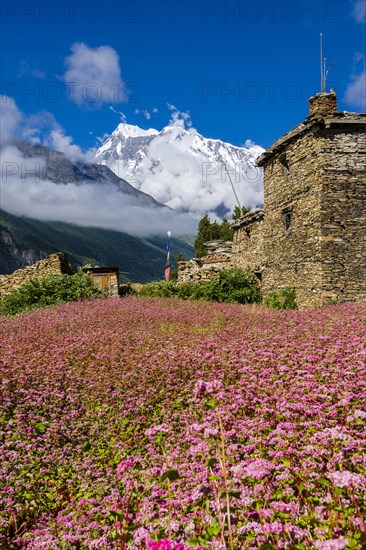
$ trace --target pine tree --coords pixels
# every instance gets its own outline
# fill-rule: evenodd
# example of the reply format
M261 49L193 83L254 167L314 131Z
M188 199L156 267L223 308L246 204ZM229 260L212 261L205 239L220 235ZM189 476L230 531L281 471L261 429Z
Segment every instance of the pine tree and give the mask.
M250 210L243 206L244 207L235 206L235 207L232 214L232 218L233 220L237 220L244 215L250 211Z

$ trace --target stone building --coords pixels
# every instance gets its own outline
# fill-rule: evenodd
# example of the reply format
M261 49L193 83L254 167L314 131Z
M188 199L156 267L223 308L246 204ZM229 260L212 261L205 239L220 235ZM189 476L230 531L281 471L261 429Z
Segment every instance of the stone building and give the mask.
M317 94L309 99L310 111L307 119L279 139L258 158L257 163L264 171L264 209L246 214L232 225L235 230L231 262L233 266L252 270L256 275L264 294L284 288L295 288L299 308L318 306L334 301L341 302L366 299L366 114L338 112L336 94L332 92Z

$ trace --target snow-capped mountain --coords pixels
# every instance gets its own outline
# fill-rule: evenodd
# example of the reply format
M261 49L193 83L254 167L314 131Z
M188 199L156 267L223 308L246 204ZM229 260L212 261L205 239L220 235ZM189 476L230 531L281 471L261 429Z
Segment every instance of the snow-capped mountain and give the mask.
M152 196L158 201L180 211L199 213L214 212L220 215L230 212L238 202L237 197L243 206L255 207L263 203L263 186L261 170L256 165L255 160L260 151L259 146L252 149L235 146L219 140L205 138L192 128L187 130L180 126L168 126L159 131L153 129L143 130L137 126L121 123L96 153L95 161L108 167L116 174L138 189Z

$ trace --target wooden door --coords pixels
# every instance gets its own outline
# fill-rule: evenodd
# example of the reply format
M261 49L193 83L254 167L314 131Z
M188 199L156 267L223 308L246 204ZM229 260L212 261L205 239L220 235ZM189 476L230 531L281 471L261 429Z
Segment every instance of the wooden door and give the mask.
M109 283L110 279L109 275L99 274L94 274L93 278L95 284L100 290L109 292Z

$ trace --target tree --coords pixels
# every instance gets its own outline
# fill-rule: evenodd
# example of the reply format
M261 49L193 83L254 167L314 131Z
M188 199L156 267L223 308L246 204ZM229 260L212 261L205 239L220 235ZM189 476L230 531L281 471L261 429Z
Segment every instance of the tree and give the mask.
M221 240L228 241L232 241L233 239L234 232L227 218L225 217L224 216L220 229L220 236Z
M204 256L206 253L206 248L204 247L204 243L210 240L211 223L207 213L200 221L198 225L198 234L194 244L197 258Z
M206 255L207 251L204 243L214 240L220 240L229 241L233 240L233 231L231 227L229 222L226 217L225 217L220 225L217 221L211 222L207 214L200 220L198 227L198 234L194 244L196 252L196 256L199 258Z
M248 209L244 206L240 208L239 206L235 206L235 207L232 214L232 218L233 220L237 220L251 210Z

